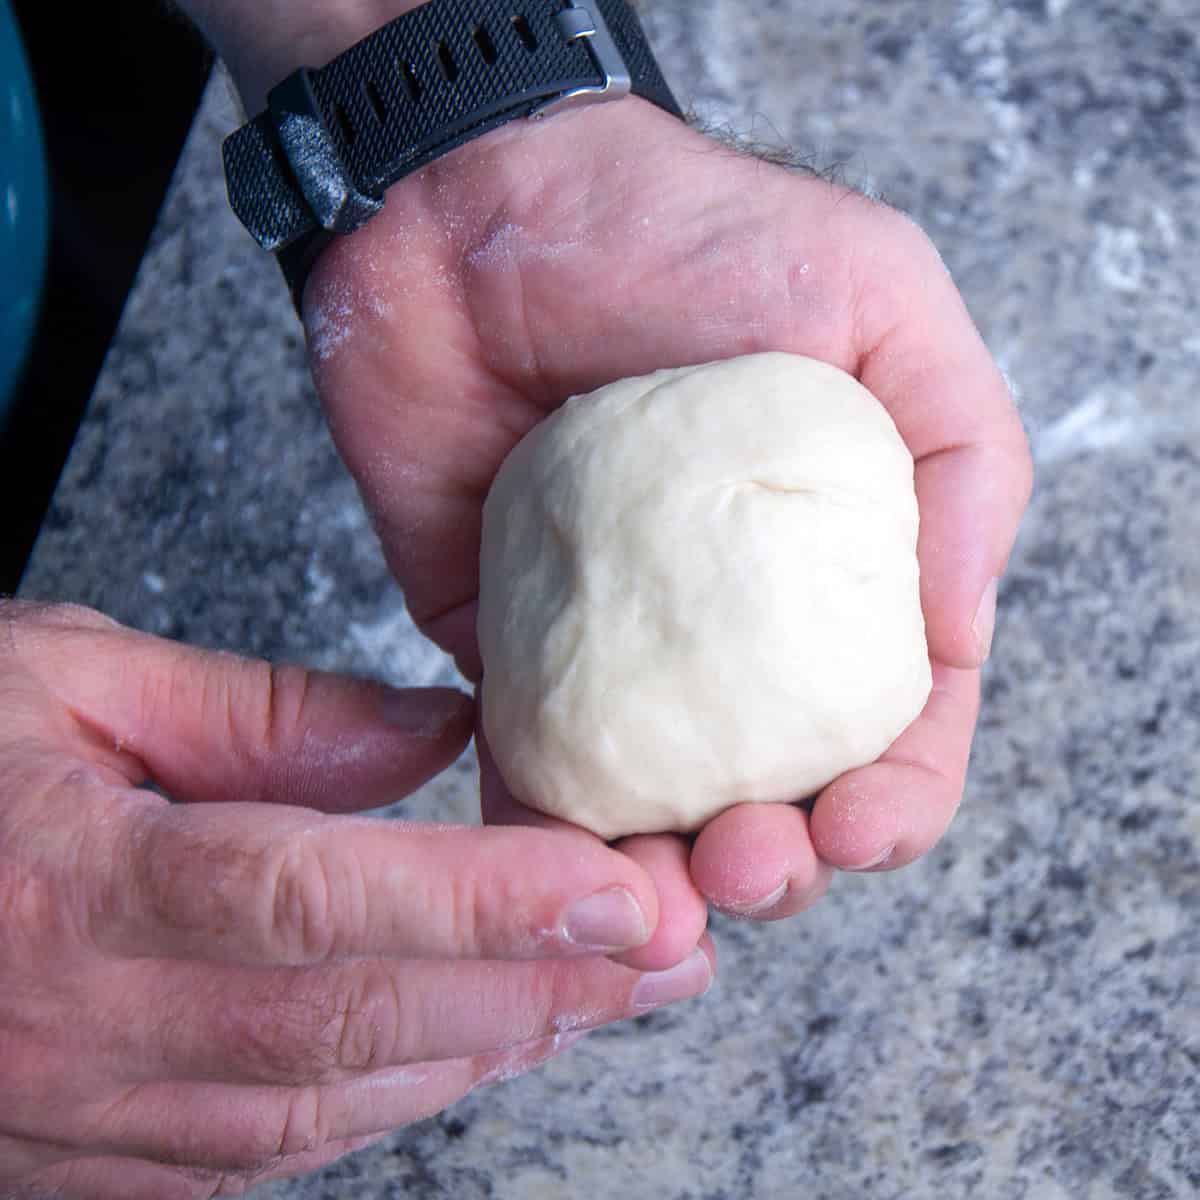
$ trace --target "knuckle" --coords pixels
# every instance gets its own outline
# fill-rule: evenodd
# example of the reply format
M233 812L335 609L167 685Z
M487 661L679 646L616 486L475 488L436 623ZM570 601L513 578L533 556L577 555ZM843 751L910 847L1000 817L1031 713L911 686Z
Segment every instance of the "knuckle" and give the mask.
M195 1178L196 1200L215 1200L216 1197L226 1195L243 1195L248 1190L249 1182L246 1176L220 1172L218 1173L204 1173Z
M579 1027L600 1023L603 1017L604 1005L594 996L589 1004L581 1004L580 987L581 974L587 970L584 964L577 962L545 962L527 974L518 997L515 1011L521 1014L514 1029L518 1041L536 1040Z
M540 1030L542 1037L576 1028L601 1023L610 1005L608 996L592 995L587 1003L582 1002L580 983L580 971L574 964L556 964L556 969L550 973L542 1010Z
M273 980L270 992L248 998L248 1002L229 1011L218 1009L214 1014L214 1037L220 1044L229 1046L231 1054L248 1077L265 1084L290 1086L310 1082L321 1070L322 1044L319 1034L329 1019L328 1006L320 997L313 999L300 995L291 979L282 982L287 994L280 996L278 982Z
M121 628L119 622L93 608L73 602L48 602L24 600L8 597L0 597L0 625L12 629L20 625L67 629L106 630Z
M36 618L43 624L66 628L80 628L94 630L104 630L121 628L119 622L93 608L73 602L59 602L53 603L32 605Z
M232 759L256 769L247 774L252 787L258 787L243 798L258 801L275 776L274 766L293 757L306 736L311 674L301 667L275 664L259 659L245 659L223 651L197 652L182 649L176 656L171 670L152 682L154 693L143 698L146 711L152 712L165 701L202 712L208 725L222 731L227 750Z
M162 1200L211 1200L220 1193L219 1189L226 1176L218 1170L180 1166L172 1170L164 1169L160 1184Z
M254 1187L265 1175L277 1171L281 1165L319 1149L329 1140L323 1092L317 1086L306 1086L289 1090L280 1102L250 1121L249 1126L224 1146L217 1162L180 1168L200 1186L202 1196L240 1195Z
M360 1075L405 1059L411 1044L411 1025L396 978L383 966L357 964L331 981L326 972L298 983L295 976L271 983L272 993L251 998L251 1002L219 1015L213 1030L223 1045L230 1046L243 1071L260 1083L277 1086L302 1087L337 1081L349 1074Z
M488 923L489 898L473 871L457 871L445 881L445 896L437 901L427 901L424 908L427 913L434 913L441 909L440 919L444 924L446 944L459 954L466 956L477 952Z
M334 939L331 867L317 840L305 832L289 835L276 849L265 873L266 885L267 939L284 961L293 962L324 961L334 950Z
M401 1019L402 998L394 976L384 968L366 967L357 969L334 1004L322 1031L327 1069L360 1074L393 1064L402 1050L399 1044L404 1023Z
M940 255L933 241L917 220L909 213L878 196L864 193L857 193L859 203L863 206L864 215L873 223L876 236L895 246L907 255L927 257L940 261Z
M556 904L552 899L544 901L530 895L529 872L514 871L502 856L486 850L487 842L448 871L427 874L419 908L429 926L436 922L439 944L459 956L473 958L527 957L555 936Z
M246 759L253 761L285 755L303 739L310 684L310 673L297 666L276 664L262 660L252 660L241 663L242 669L231 677L233 681L225 691L226 720L235 750Z
M275 1160L282 1160L313 1151L326 1141L326 1133L322 1124L322 1095L319 1087L309 1086L296 1089L289 1093L283 1109L283 1119L269 1157Z
M86 819L82 821L76 851L61 861L60 878L70 881L63 894L75 897L80 911L79 933L84 942L93 949L100 948L128 914L130 888L127 866L136 866L137 856L126 857L125 852L136 838L140 822L154 806L145 793L124 793L108 788L85 768L73 773L63 782L66 789L73 792L80 813L85 809L78 802L82 790L89 790Z
M59 634L109 632L124 628L116 620L96 610L79 604L66 602L51 603L0 597L0 653L18 661L38 648L47 635Z
M305 726L304 715L309 705L310 686L312 677L308 671L298 666L272 663L267 665L268 680L264 743L274 749L285 749L291 746L303 732Z
M122 931L132 916L134 922L177 939L197 936L205 940L236 929L239 960L283 966L325 961L337 950L338 912L362 912L360 871L354 858L339 857L333 845L322 846L320 818L284 834L256 836L240 840L227 837L208 820L192 820L193 815L185 806L167 806L144 811L119 840L121 870L114 873L111 924Z
M244 1196L261 1182L261 1176L270 1169L270 1164L255 1170L236 1172L223 1172L208 1183L208 1190L203 1193L202 1200L214 1200L218 1197L229 1196Z
M253 1187L260 1176L275 1166L278 1161L273 1149L274 1137L274 1133L263 1137L257 1144L224 1149L219 1157L222 1161L204 1165L195 1165L190 1159L175 1166L174 1175L188 1191L179 1194L193 1200L212 1200L217 1196L245 1194Z
M888 280L878 268L880 260L910 275L914 271L934 271L949 278L940 253L930 236L910 214L874 197L860 197L855 202L858 217L865 222L864 230L869 238L873 255L859 264L866 269L866 278L882 287L903 288L903 280Z
M0 814L0 942L12 943L13 939L38 947L43 955L50 944L61 946L63 938L91 941L91 927L104 902L114 830L119 826L120 806L111 791L91 768L43 760L35 752L24 765L21 760L0 762L0 797L14 797L10 807Z
M127 868L114 882L118 894L113 906L127 912L136 907L137 915L154 925L181 935L233 928L238 919L234 880L253 865L234 858L228 846L214 840L203 830L192 827L184 811L172 807L151 812L128 828L124 857Z

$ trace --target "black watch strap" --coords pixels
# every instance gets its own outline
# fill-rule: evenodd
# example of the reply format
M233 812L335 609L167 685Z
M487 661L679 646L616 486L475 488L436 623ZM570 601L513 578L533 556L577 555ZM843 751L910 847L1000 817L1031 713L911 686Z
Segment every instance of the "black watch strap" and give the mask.
M386 187L448 151L515 117L538 116L577 104L638 94L677 116L682 115L652 55L634 10L623 0L432 0L389 23L321 68L298 70L270 92L267 109L224 141L223 154L231 207L262 248L277 252L296 300L310 267L331 236L355 230L381 208Z

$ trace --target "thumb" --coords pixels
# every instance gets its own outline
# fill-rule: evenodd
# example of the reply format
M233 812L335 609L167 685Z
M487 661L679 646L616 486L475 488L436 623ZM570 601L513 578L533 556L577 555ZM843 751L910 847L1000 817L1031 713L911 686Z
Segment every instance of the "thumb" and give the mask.
M463 749L472 731L473 705L469 697L446 687L396 690L377 683L191 647L127 629L88 610L67 606L9 608L9 644L21 664L71 716L83 758L118 770L136 785L148 777L178 800L283 802L337 813L377 807L400 798L450 764Z

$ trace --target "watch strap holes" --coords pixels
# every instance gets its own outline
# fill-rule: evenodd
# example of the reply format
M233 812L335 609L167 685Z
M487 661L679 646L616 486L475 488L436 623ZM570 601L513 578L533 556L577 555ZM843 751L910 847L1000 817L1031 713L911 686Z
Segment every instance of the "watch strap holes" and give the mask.
M397 66L407 93L410 99L414 102L419 101L423 93L423 87L413 68L412 64L405 60L398 60Z
M363 85L363 90L377 119L381 124L386 121L388 113L387 107L377 86L373 79L367 79Z
M458 76L459 70L448 45L443 39L436 43L436 55L442 75L448 83L454 83Z
M472 31L472 37L483 60L489 66L494 65L498 57L498 52L486 27L482 25L476 25Z
M537 49L538 41L526 17L521 14L511 16L511 24L527 51L531 53Z

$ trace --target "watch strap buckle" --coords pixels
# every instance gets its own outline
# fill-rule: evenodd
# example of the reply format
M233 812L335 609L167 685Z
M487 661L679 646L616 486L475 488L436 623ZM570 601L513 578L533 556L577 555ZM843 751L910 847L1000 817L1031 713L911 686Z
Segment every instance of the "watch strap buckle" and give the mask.
M632 75L596 1L565 0L568 6L555 14L555 20L566 43L583 41L601 78L601 82L573 88L534 107L529 114L530 119L540 119L566 109L594 103L620 99L631 93Z

